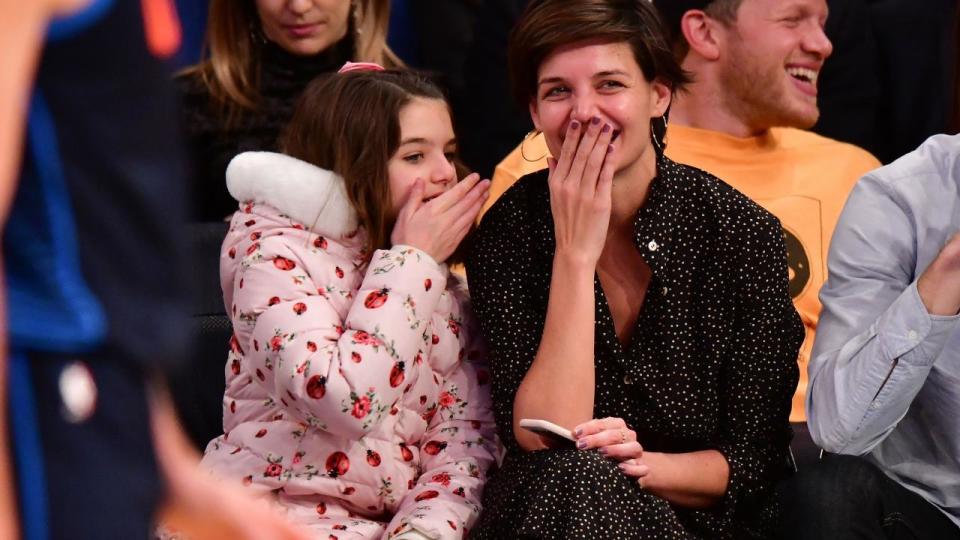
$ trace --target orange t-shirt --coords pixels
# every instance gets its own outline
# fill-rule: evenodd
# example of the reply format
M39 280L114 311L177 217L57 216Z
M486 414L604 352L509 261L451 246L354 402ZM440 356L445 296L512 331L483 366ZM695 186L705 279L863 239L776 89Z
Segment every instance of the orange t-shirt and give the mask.
M800 380L795 394L790 418L793 423L805 421L804 401L807 384L807 367L821 307L818 294L826 278L826 258L832 233L847 196L858 179L866 173L880 166L879 161L863 149L806 131L790 128L773 128L761 136L746 138L735 137L719 132L671 124L668 130L666 155L672 160L700 168L723 180L752 199L779 218L784 229L788 256L790 294L805 326L806 336L799 354ZM481 212L481 217L516 180L525 175L545 168L548 153L543 137L539 135L524 142L522 154L519 146L498 165L494 175L489 198ZM525 158L539 158L533 162Z

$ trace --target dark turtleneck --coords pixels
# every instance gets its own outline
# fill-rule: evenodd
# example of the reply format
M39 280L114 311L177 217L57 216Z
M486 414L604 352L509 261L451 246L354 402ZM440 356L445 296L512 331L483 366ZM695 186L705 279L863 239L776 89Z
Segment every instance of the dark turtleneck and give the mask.
M237 209L237 204L227 192L225 181L226 166L236 154L246 151L260 150L273 151L277 149L277 139L291 117L298 98L308 83L319 74L337 70L353 56L353 41L349 36L317 55L307 57L294 55L269 41L260 50L260 98L256 110L247 112L229 129L198 74L181 75L177 79L182 98L185 137L192 157L191 184L193 199L192 220L197 221L220 221Z

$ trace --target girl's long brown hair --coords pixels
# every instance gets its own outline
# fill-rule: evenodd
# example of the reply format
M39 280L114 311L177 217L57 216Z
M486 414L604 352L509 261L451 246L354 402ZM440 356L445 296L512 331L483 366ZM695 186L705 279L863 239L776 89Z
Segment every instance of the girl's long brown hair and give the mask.
M198 74L213 99L219 106L226 125L231 126L245 110L255 110L259 100L259 57L263 41L259 18L254 0L210 0L207 30L204 42L204 60L184 72ZM351 0L355 6L351 11L348 32L352 33L354 41L353 61L375 62L390 67L402 67L402 63L387 45L386 40L389 18L389 0Z
M283 153L336 173L344 178L347 194L367 235L367 253L371 255L375 249L390 248L390 236L395 220L388 178L388 161L399 149L401 134L399 117L401 109L415 98L446 100L441 91L421 74L405 70L388 70L377 72L361 71L330 75L316 79L308 85L280 142L280 148ZM458 177L462 177L464 170L458 166Z

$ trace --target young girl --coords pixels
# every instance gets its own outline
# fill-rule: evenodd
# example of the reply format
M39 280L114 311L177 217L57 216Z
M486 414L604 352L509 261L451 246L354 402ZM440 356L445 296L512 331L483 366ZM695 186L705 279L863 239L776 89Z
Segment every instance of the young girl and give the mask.
M316 538L460 538L475 521L487 469L493 464L498 446L491 410L484 351L462 286L445 265L470 228L490 184L473 173L458 183L454 160L457 148L447 104L437 88L417 74L356 65L308 86L281 145L285 154L249 153L236 156L227 170L228 189L240 203L222 248L221 280L234 331L226 369L227 385L224 401L224 434L210 443L201 464L221 477L274 500L292 520L309 528Z

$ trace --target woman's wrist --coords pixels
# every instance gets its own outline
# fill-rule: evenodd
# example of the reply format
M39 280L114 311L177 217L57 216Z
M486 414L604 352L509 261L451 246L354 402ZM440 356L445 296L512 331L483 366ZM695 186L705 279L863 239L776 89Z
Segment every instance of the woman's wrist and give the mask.
M567 250L557 249L554 258L554 272L560 271L564 272L567 276L572 278L589 276L591 283L596 270L596 259L586 253L578 250Z

